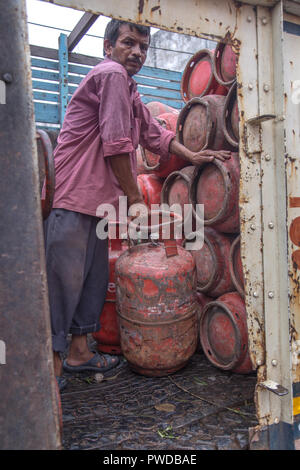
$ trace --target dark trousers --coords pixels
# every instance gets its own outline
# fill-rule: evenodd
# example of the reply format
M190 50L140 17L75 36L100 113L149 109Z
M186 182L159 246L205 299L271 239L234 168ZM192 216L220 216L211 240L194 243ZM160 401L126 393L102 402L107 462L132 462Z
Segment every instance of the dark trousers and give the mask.
M108 239L100 240L96 234L96 229L99 218L63 209L53 209L45 223L45 235L46 261L52 334L52 345L54 351L64 352L67 347L67 334L72 333L79 335L96 331L100 329L99 319L105 300L108 284L109 274L108 251Z

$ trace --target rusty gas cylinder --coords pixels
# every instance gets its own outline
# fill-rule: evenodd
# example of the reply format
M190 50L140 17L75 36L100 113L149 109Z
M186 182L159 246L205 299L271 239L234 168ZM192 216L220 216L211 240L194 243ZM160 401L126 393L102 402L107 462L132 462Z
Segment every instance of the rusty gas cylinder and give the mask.
M116 292L115 269L115 264L120 255L125 252L128 248L127 240L123 240L119 235L118 231L119 227L119 223L110 223L109 232L110 230L109 243L109 282L105 302L102 310L100 314L100 327L99 331L92 333L93 338L97 341L97 348L100 352L112 354L122 354L120 343L119 323L116 308ZM117 227L114 235L111 235L113 226Z
M192 98L182 109L178 118L176 131L179 142L193 152L198 152L205 149L219 150L224 149L233 149L225 138L223 124L223 116L226 97L219 95L208 95L200 98Z
M231 278L234 286L238 293L243 297L244 295L244 282L242 262L241 258L240 243L240 235L238 235L232 243L229 256L229 266Z
M204 293L211 297L218 297L226 293L234 290L234 285L232 281L230 273L229 258L231 246L231 237L215 230L207 227L204 230L204 237L203 246L198 250L194 250L190 251L195 261L197 276L197 288L198 292Z
M239 144L239 117L237 97L237 86L236 81L231 87L226 98L223 113L223 126L225 137L227 141L232 147L237 148Z
M230 44L219 42L214 52L213 63L215 79L223 86L230 87L236 79L236 72L237 56L233 50Z
M161 194L163 182L161 178L160 178L154 174L140 174L137 178L138 186L143 197L145 203L150 209L152 204L160 204Z
M182 99L186 102L195 97L200 97L206 95L213 94L226 95L228 91L227 88L219 84L216 79L213 72L213 52L208 49L202 49L194 54L188 62L184 70L181 81L181 93Z
M143 375L150 376L164 376L183 368L196 350L197 342L197 318L196 277L195 264L191 255L172 240L164 240L163 244L157 241L133 246L126 252L121 255L116 264L117 296L117 309L119 317L121 345L124 356L133 370Z
M156 117L162 114L169 113L175 114L179 114L179 111L176 109L161 102L157 101L147 102L146 106L149 110L152 117Z
M142 174L146 174L151 173L151 171L146 169L144 165L144 161L143 159L141 146L139 145L136 150L137 171L137 175Z
M216 159L211 162L200 165L195 170L190 187L190 200L192 204L195 217L196 213L195 208L197 204L204 204L204 224L222 232L235 234L239 232L239 182L240 172L239 157L238 153L232 153L230 159L222 161Z
M44 220L47 219L51 211L54 198L55 190L55 171L53 151L53 145L52 143L53 135L49 136L47 132L39 128L36 132L37 145L39 164L39 169L41 196L41 200L42 216Z
M213 301L213 298L207 296L201 292L197 291L197 295L198 309L198 333L199 333L197 345L197 351L199 352L203 352L200 340L200 321L203 310L206 305L207 304L212 301Z
M224 370L230 370L237 373L247 374L253 371L253 369L248 349L248 340L247 315L244 301L237 292L231 292L224 295L206 305L201 316L200 323L200 339L203 351L210 362L217 367Z
M159 177L164 178L174 171L182 168L187 165L187 161L180 157L174 154L169 154L167 159L161 159L159 155L153 153L146 149L142 149L142 154L144 162L144 166L146 170L155 173ZM177 121L179 115L172 113L164 113L155 118L165 129L170 130L176 132Z
M189 199L189 186L191 178L194 172L195 168L194 166L187 166L179 170L175 171L170 174L164 181L161 192L161 204L167 204L170 208L176 204L180 209L184 220L186 220L186 225L187 225L189 218L192 217L192 208ZM191 229L193 228L191 224Z
M189 204L189 185L195 169L195 167L191 165L183 168L181 170L177 170L173 172L165 179L162 187L161 196L161 202L169 205L178 204L181 206L183 214L185 204Z

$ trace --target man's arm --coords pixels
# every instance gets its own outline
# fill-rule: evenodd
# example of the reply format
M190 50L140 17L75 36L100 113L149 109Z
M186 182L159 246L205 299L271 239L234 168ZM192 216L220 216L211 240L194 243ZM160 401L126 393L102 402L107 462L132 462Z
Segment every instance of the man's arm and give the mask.
M178 156L188 161L194 165L200 164L200 163L213 161L215 158L219 160L223 161L230 158L232 152L225 150L221 150L217 151L211 150L204 150L197 152L193 152L188 149L174 138L170 143L169 152Z
M128 199L128 204L129 208L132 204L139 203L143 203L143 198L139 190L138 186L132 173L131 167L130 154L122 154L120 155L109 156L111 167L118 181L121 188Z

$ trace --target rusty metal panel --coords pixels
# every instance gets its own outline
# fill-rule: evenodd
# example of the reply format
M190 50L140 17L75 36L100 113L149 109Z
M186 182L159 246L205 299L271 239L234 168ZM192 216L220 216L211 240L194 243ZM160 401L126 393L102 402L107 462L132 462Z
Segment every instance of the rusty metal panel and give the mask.
M240 147L239 145L241 171L240 190L241 250L245 283L245 300L247 309L249 338L249 349L254 368L264 363L264 320L263 299L264 285L262 255L261 197L261 178L259 126L248 123L259 114L257 80L258 72L257 53L256 14L255 9L249 6L242 6L239 10L237 18L237 33L241 36L237 43L236 50L239 54L237 77L238 103L240 119L239 129L240 133Z
M288 267L290 295L291 325L290 323L291 335L292 365L293 383L300 383L300 265L298 255L300 248L297 236L298 225L300 214L300 205L299 201L300 193L300 131L300 62L299 58L300 38L300 18L285 15L284 20L299 27L294 29L296 34L284 33L284 54L285 64L284 103L285 108L284 112L286 119L286 158L287 180L288 216Z
M183 0L126 0L123 8L119 0L43 0L48 2L67 7L83 10L97 14L127 20L131 22L144 24L179 33L188 34L205 38L224 38L226 34L233 33L236 28L236 15L239 8L234 1L230 0L225 1L215 0L186 0L183 7Z
M5 360L0 361L0 449L59 449L60 445L58 406L52 360L50 324L44 254L41 206L39 190L37 157L28 42L27 32L25 0L1 1L0 20L0 76L5 83L6 104L0 104L0 157L1 161L0 184L0 231L1 235L0 252L0 343L5 345Z
M282 33L282 5L278 4L271 10L261 7L257 7L257 23L259 75L258 79L259 97L259 116L269 116L269 119L261 123L261 140L262 150L261 159L262 181L262 200L264 289L265 344L266 350L265 366L257 385L257 392L258 412L261 424L292 423L292 390L289 327L289 312L287 251L286 214L286 188L283 101L284 72L283 66ZM279 387L286 392L278 393ZM273 387L267 387L269 383L273 383ZM264 60L267 55L269 60Z

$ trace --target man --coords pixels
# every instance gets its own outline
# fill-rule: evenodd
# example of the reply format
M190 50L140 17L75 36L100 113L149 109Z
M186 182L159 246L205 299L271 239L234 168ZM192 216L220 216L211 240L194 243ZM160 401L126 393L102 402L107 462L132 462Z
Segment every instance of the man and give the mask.
M150 28L113 20L107 25L104 41L105 59L90 71L74 94L69 104L55 151L56 189L52 212L46 222L45 231L46 254L55 374L61 389L65 384L61 376L62 364L60 354L67 349L67 334L71 333L72 337L67 357L63 364L65 370L71 372L85 370L104 371L116 366L119 361L117 357L90 352L87 342L87 333L99 330L99 316L105 300L108 280L108 240L99 240L96 235L96 226L99 220L96 216L96 209L102 203L109 203L117 207L119 196L126 194L129 207L136 203L144 203L136 182L136 161L135 150L139 143L165 159L169 153L175 153L193 164L218 158L222 160L230 156L229 152L218 152L204 151L197 153L191 152L175 140L175 134L161 127L142 103L132 76L137 73L145 62L150 41Z

